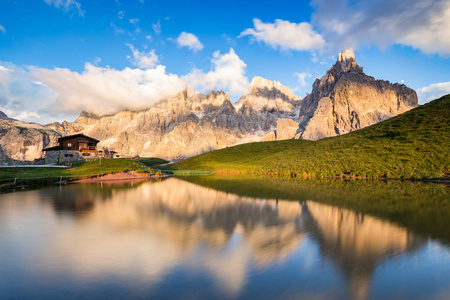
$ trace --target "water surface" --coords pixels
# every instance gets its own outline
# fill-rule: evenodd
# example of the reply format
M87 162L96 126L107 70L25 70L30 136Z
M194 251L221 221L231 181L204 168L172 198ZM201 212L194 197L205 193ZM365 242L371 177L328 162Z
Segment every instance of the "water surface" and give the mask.
M215 176L126 183L113 185L93 184L58 186L0 195L0 298L88 298L229 299L450 299L449 192L447 187L435 184L394 182L356 182L278 179L219 177Z

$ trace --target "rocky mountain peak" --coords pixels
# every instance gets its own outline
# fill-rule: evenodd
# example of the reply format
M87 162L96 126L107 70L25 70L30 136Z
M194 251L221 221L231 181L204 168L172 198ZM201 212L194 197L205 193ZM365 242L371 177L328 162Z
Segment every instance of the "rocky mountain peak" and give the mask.
M339 74L343 72L352 72L363 73L363 68L359 66L355 59L355 55L351 49L344 49L338 56L338 57L337 61L333 67L334 71L336 71L336 74Z
M300 98L292 93L291 89L283 85L278 81L273 81L257 76L252 79L250 90L250 94L259 96L260 95L264 97L268 96L268 97L273 99L277 97L284 98L292 100L296 100Z
M351 60L355 61L355 55L352 49L344 49L340 54L339 52L338 58L338 62L346 61Z
M380 122L417 106L417 95L415 91L403 85L392 84L387 81L379 80L366 75L355 60L355 56L352 50L347 49L338 55L337 61L321 79L316 79L311 93L304 98L299 113L300 121L301 138L314 140L346 133Z
M226 101L230 101L230 97L228 92L218 91L214 91L216 92L211 92L211 93L207 95L206 102L208 104L210 104L214 106L220 106Z
M75 123L76 123L80 125L91 125L95 123L100 117L97 115L96 114L84 111L83 110L80 114L80 116L76 119Z

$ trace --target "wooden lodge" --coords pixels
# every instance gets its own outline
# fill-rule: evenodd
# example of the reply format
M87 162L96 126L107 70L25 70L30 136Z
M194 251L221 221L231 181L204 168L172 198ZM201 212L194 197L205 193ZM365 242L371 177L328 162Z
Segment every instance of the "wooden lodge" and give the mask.
M97 149L97 145L100 141L94 138L87 136L83 134L74 134L76 135L65 136L58 138L58 145L53 147L46 148L41 151L45 151L45 163L48 164L72 161L80 160L84 160L88 158L104 156L113 157L114 152L106 148L101 150Z

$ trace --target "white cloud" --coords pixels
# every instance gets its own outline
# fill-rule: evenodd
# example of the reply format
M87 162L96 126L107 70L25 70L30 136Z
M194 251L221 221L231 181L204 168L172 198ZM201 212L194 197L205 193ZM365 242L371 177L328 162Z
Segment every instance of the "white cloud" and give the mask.
M423 87L417 90L419 101L420 104L424 104L430 101L441 97L445 95L450 94L450 81L448 82L435 83L425 87Z
M239 57L231 47L229 53L221 55L219 51L213 53L212 63L214 68L211 72L205 73L201 70L195 69L189 74L183 77L188 83L188 84L194 88L199 88L206 93L215 90L228 90L233 95L242 95L248 92L249 84L248 78L245 75L247 65Z
M265 43L275 49L305 51L321 49L325 44L325 42L321 35L314 31L311 25L307 22L297 23L291 23L291 22L278 19L273 23L264 23L258 18L253 19L254 28L249 28L243 31L239 36L240 37L248 35L253 37L256 41Z
M152 39L151 35L146 35L146 39L149 41L153 40Z
M159 61L158 57L153 50L147 52L145 51L141 51L137 50L134 46L130 44L125 44L131 49L132 53L132 56L127 56L131 63L139 68L147 69L150 68L154 67L158 62Z
M150 69L136 69L126 68L122 70L98 67L86 63L83 73L73 72L68 69L58 68L52 70L40 68L32 68L33 75L55 91L54 102L47 107L55 112L78 113L84 110L101 115L113 113L126 109L133 109L137 110L147 108L161 100L180 92L185 88L185 83L176 75L166 73L165 66L160 65Z
M157 20L159 21L155 24L152 24L152 27L154 31L156 34L160 34L162 32L161 27L160 20Z
M27 70L7 62L0 62L0 110L7 114L10 117L26 121L43 122L49 121L50 119L55 120L54 116L50 118L48 113L46 111L42 111L39 109L50 104L54 93L45 85L41 82L35 80Z
M37 67L22 68L6 62L0 62L0 110L4 112L11 117L44 123L48 123L64 119L73 120L83 110L101 115L112 114L125 109L138 110L148 108L158 102L183 91L188 85L205 93L220 89L228 91L232 94L241 95L248 91L249 82L245 75L246 65L232 49L223 55L218 51L213 54L212 63L212 70L208 72L196 69L183 76L167 73L164 65L148 66L154 63L154 59L148 64L139 60L143 55L148 56L150 52L145 53L137 51L132 45L128 45L136 57L136 64L143 63L145 69L135 68L126 68L119 70L108 67L99 67L87 62L82 72L75 72L65 68L48 69Z
M0 32L1 32L5 34L6 33L6 29L0 24Z
M114 113L126 109L137 110L147 108L162 100L172 96L182 91L186 88L187 83L194 88L207 92L218 89L227 89L232 94L242 94L248 91L249 82L245 75L246 64L235 54L234 50L230 49L229 53L221 55L218 51L213 54L213 70L206 73L197 69L184 76L166 73L166 67L161 65L146 70L126 68L122 70L108 68L97 67L87 63L82 73L73 72L68 69L58 68L52 70L40 68L31 68L33 76L54 91L54 102L47 107L55 112L78 113L83 110L101 115Z
M67 12L72 9L74 9L78 11L79 16L84 16L84 12L81 8L81 4L78 2L74 0L44 0L48 5L52 5L57 8L59 9L60 8Z
M427 53L437 53L444 55L450 55L450 39L448 38L450 30L450 0L395 0L352 1L344 0L314 0L310 2L316 11L312 17L312 24L321 29L321 33L329 42L330 49L335 50L350 47L357 48L358 46L374 44L382 48L395 44L407 45Z
M118 12L118 17L119 19L123 19L123 18L125 15L126 11L123 10Z
M198 38L198 37L191 33L183 32L178 36L176 40L177 44L181 47L187 47L191 50L194 51L198 51L202 49L203 49L203 45Z

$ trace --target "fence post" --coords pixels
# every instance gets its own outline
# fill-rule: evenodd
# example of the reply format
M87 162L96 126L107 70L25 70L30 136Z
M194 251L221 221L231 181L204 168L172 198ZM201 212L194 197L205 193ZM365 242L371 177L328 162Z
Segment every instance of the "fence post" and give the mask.
M16 182L17 178L15 178L14 181L14 185L16 185Z

